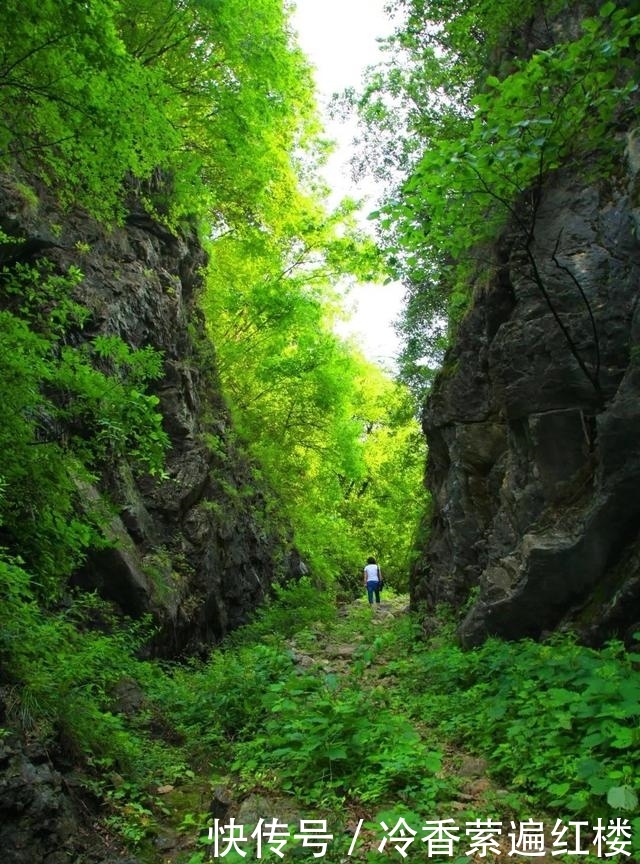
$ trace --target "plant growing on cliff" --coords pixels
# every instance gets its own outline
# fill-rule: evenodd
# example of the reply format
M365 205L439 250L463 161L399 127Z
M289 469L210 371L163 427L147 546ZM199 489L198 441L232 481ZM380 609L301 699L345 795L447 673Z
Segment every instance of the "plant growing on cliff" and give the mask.
M0 164L5 170L16 163L43 176L49 184L56 184L62 202L80 201L94 212L113 215L121 196L123 180L128 173L145 180L157 166L167 166L167 155L178 147L180 138L162 107L169 91L155 69L137 64L125 51L114 21L115 4L97 0L88 7L54 0L19 2L8 0L0 10L0 20L5 38L5 48L0 66L0 103L5 119L0 135Z
M424 150L401 190L401 202L389 204L383 211L388 218L400 218L398 237L405 252L429 263L448 256L455 260L468 256L473 246L493 238L518 205L518 218L529 228L535 212L537 189L542 179L565 161L594 153L598 156L599 170L621 151L621 144L612 133L617 125L635 114L634 95L637 89L632 58L640 36L640 17L607 2L601 9L599 17L582 21L583 36L575 41L563 42L535 52L531 58L514 62L516 68L502 79L494 75L485 75L483 91L474 96L468 107L474 112L459 136L442 135ZM473 225L473 244L469 233Z
M116 338L98 338L74 348L74 336L80 332L88 312L71 299L73 288L82 277L77 270L65 275L56 274L47 261L35 266L20 266L0 273L9 307L0 312L0 376L4 383L4 410L0 419L0 473L5 489L0 507L0 539L10 553L21 557L34 575L42 597L56 597L64 580L82 560L89 544L102 543L100 523L104 516L96 511L81 490L93 480L93 473L109 458L130 458L140 471L162 472L167 437L162 428L157 397L144 392L145 384L160 374L160 357L149 348L137 353Z
M406 282L410 301L403 329L409 340L404 359L409 380L420 377L415 363L421 351L441 360L443 317L454 324L468 305L471 287L487 264L479 258L509 220L517 226L532 269L532 276L554 315L579 366L598 393L598 380L596 331L588 358L580 349L556 312L552 295L540 278L532 250L541 182L560 166L577 158L610 172L623 146L616 133L637 117L637 81L634 58L640 36L640 18L632 6L602 5L597 16L583 20L578 38L563 38L561 28L549 24L560 4L546 4L549 18L535 17L533 6L505 2L489 4L427 4L416 1L397 5L407 9L406 21L392 41L398 55L399 72L376 73L359 102L363 122L375 131L390 117L402 120L383 156L403 175L373 218L377 219L392 266ZM518 30L528 34L529 44L518 45ZM566 271L577 292L581 288L574 274Z

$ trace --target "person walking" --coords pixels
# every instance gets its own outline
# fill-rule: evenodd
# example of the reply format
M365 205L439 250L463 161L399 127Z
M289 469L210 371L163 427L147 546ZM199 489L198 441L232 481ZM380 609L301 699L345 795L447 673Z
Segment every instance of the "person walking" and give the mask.
M363 571L364 579L364 584L367 590L368 600L369 604L373 604L375 594L375 603L380 604L380 589L382 581L381 571L374 557L369 557Z

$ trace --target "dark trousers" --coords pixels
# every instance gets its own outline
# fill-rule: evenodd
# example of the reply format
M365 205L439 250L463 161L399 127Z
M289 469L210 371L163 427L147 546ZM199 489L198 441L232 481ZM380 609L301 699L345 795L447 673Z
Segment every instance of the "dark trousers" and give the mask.
M366 586L368 597L368 602L373 605L373 599L375 594L375 602L380 604L380 596L379 581L367 581Z

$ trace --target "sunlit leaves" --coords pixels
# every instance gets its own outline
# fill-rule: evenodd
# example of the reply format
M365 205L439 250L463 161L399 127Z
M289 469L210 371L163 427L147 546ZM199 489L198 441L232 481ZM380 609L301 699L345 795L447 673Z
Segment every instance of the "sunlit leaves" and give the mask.
M401 242L405 250L433 260L444 253L458 259L473 245L492 236L515 210L515 201L522 208L521 197L529 187L569 158L595 151L603 151L616 143L606 132L616 120L624 101L636 87L624 72L624 54L630 39L640 36L640 20L618 16L610 29L608 20L589 30L581 39L538 52L504 80L489 76L489 90L473 99L475 115L465 135L459 139L441 138L426 148L411 177L403 184L402 207L410 210L408 217L392 203L388 212L399 215Z
M390 380L339 339L333 331L335 281L349 273L366 274L380 267L374 249L351 234L338 235L331 218L322 224L307 206L301 206L297 226L290 211L287 226L276 225L273 234L245 229L214 242L207 291L202 301L217 349L222 380L237 423L273 487L277 489L296 532L297 543L317 573L339 578L353 586L365 556L375 549L383 550L395 573L403 572L413 527L418 517L416 492L420 489L422 446L402 433L414 424L412 404L401 418L397 408L401 398ZM402 463L401 454L411 448L416 457L408 470ZM394 426L397 433L383 440L378 430ZM385 460L373 455L375 449L385 450Z
M286 14L279 0L261 0L248 6L235 0L192 0L177 5L173 0L103 0L79 5L69 0L19 3L9 0L0 11L4 45L0 68L0 105L5 121L0 130L0 161L5 168L17 162L57 186L59 196L67 203L79 202L98 215L110 219L121 210L125 181L147 196L148 205L170 222L186 216L228 223L265 220L286 202L285 188L295 189L292 150L306 144L316 124L311 77L305 59L289 37Z
M57 185L59 195L66 203L78 199L97 212L113 214L127 173L142 179L166 162L166 154L176 147L177 138L162 106L167 93L160 78L153 69L139 67L128 57L114 24L113 3L102 0L88 4L31 0L27 3L8 1L0 12L3 34L3 53L0 68L0 106L5 120L0 131L0 157L4 168L16 162Z
M597 16L584 21L578 33L553 20L560 4L547 4L545 22L534 19L539 31L523 26L534 11L533 4L433 2L401 0L394 5L404 18L389 46L403 76L375 71L358 103L367 135L374 139L378 129L385 137L395 110L396 126L379 159L394 187L376 216L392 268L407 283L410 304L402 329L408 340L402 363L419 385L415 362L422 347L433 364L439 360L438 342L424 333L441 329L442 313L455 322L467 307L477 259L510 219L527 235L535 218L535 189L546 176L570 160L611 172L622 155L618 128L631 126L637 116L637 76L634 61L640 35L640 17L630 9L605 2ZM425 313L422 322L415 309Z

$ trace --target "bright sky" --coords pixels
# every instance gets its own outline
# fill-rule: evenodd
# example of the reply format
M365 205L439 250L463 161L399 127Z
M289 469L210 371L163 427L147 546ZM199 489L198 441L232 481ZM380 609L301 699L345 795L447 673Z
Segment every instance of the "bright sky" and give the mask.
M326 109L332 94L350 86L359 87L365 67L376 62L379 57L378 38L391 32L391 24L383 10L385 0L297 0L293 23L298 32L299 44L315 68L320 109ZM352 321L340 328L341 335L357 336L365 357L390 368L400 348L392 325L400 311L403 292L401 286L395 284L383 285L356 286L350 293L345 307L353 309ZM374 209L374 188L355 185L350 178L348 163L352 153L352 141L355 125L333 121L325 113L325 126L329 137L337 142L336 152L330 160L325 173L328 183L338 199L347 195L356 198L369 197L369 203L364 205L364 213Z

